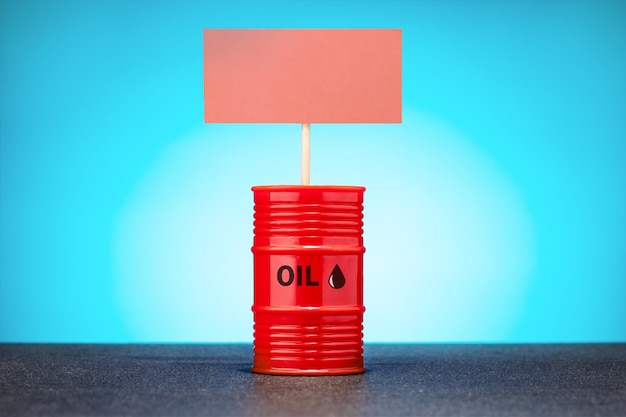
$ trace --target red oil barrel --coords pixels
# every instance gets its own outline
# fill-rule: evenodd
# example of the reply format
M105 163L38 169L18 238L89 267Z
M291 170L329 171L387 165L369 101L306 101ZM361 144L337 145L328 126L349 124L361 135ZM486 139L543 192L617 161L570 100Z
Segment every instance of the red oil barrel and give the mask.
M363 360L363 258L362 217L364 187L348 186L258 186L252 188L255 202L254 241L252 251L254 255L254 356L252 372L287 375L333 375L364 373Z

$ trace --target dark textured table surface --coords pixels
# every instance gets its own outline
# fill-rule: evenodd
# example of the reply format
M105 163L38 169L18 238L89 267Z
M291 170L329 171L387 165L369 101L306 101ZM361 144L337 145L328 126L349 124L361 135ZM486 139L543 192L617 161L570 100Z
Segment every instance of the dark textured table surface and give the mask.
M176 415L293 416L297 415L374 416L428 415L535 416L626 416L626 344L493 345L455 344L366 344L365 360L368 371L362 375L313 377L273 376L253 374L249 371L252 358L251 345L179 344L142 345L18 344L0 344L0 416L41 415L120 415Z

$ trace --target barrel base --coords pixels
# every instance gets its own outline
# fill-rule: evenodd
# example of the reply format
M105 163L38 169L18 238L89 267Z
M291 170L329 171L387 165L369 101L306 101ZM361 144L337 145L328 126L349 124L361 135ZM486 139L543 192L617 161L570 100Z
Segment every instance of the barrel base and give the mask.
M351 375L364 373L367 370L363 367L350 367L344 368L322 369L312 369L290 368L269 368L254 366L250 369L253 373L273 375L300 376L324 376Z
M311 357L287 357L276 355L265 355L256 353L254 357L253 366L250 370L254 373L277 375L299 375L303 376L342 375L358 374L365 372L362 355L356 354L354 356L340 357L333 357L327 355L333 355L334 351L327 351Z
M360 306L328 307L285 307L253 306L255 322L254 358L252 372L277 375L342 375L364 373L363 360L362 322L364 307Z

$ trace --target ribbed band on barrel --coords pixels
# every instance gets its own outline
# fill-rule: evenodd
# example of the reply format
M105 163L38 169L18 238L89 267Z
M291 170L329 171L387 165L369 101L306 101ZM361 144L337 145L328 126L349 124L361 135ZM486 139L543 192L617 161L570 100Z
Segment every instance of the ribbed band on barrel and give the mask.
M254 223L255 241L271 238L278 239L282 237L294 238L320 237L341 239L346 242L338 242L334 244L357 245L362 245L363 205L357 202L309 204L284 202L257 202L255 206Z
M252 308L255 317L254 350L254 372L302 375L325 375L359 373L364 372L363 362L362 321L365 308L361 306L323 307L287 307L256 306Z

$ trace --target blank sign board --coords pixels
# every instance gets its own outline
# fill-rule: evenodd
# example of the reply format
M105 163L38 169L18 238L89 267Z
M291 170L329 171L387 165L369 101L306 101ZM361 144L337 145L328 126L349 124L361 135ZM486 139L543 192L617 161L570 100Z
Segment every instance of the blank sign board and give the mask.
M402 119L402 34L400 29L204 29L204 78L205 122L210 123L400 123Z

